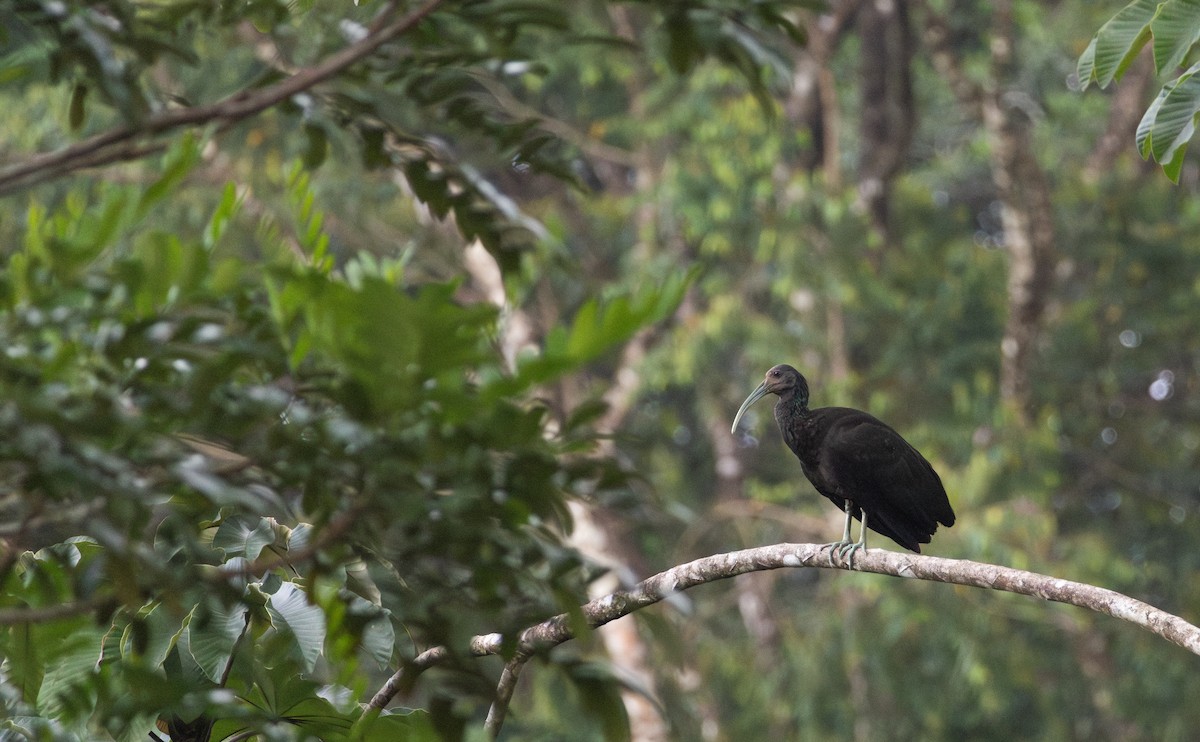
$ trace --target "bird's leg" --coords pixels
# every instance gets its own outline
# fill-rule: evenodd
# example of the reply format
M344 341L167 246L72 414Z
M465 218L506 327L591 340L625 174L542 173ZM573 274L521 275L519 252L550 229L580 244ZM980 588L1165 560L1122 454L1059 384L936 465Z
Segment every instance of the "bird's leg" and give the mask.
M848 546L853 546L851 539L852 507L852 502L846 499L844 508L845 512L845 523L843 535L841 540L825 544L821 548L827 548L830 550L829 557L829 566L834 567L834 557L835 553L840 553L842 549Z
M861 550L865 553L867 549L866 542L868 513L863 509L861 517L860 539L856 542L850 542L849 535L849 522L847 522L847 531L844 543L836 547L838 554L846 559L848 565L848 569L853 569L854 552ZM831 549L831 561L833 551Z

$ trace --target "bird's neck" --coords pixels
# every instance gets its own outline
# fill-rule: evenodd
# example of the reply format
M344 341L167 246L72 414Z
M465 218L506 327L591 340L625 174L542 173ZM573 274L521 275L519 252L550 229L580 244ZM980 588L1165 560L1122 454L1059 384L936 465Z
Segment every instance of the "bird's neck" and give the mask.
M795 393L780 398L777 404L777 414L781 414L792 419L805 417L810 414L810 410L808 406L808 395L805 393Z
M816 463L808 459L803 442L811 437L811 425L813 418L807 404L807 395L798 395L794 394L787 397L781 397L775 406L774 415L786 445L794 451L801 459L802 464L810 466Z
M809 395L803 394L792 394L784 397L779 397L779 402L775 402L775 419L781 427L787 425L788 421L795 420L801 420L809 416L810 412L809 405Z

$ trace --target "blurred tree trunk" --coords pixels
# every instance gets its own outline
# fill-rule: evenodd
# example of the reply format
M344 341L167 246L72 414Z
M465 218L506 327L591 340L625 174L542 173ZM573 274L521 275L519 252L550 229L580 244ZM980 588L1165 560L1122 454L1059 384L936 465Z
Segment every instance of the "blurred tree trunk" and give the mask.
M894 0L868 0L860 4L856 17L856 27L862 50L860 65L861 89L861 109L859 129L858 199L885 246L891 243L890 191L893 180L905 164L912 140L916 117L913 94L911 65L914 47L907 3Z
M1013 410L1020 424L1030 424L1033 411L1031 367L1042 331L1046 304L1053 277L1055 230L1051 193L1047 177L1036 157L1033 140L1035 117L1041 114L1036 101L1022 91L1010 87L1017 76L1015 24L1011 0L1000 0L993 5L993 22L991 26L989 76L983 85L975 83L965 74L947 21L927 6L927 40L933 51L934 65L947 80L961 102L981 117L990 150L991 174L1002 209L1003 243L1009 257L1007 287L1007 317L1001 343L1000 392L1002 401Z
M640 556L624 536L624 531L616 520L605 516L603 511L576 500L569 504L576 524L569 542L589 559L609 568L609 575L593 583L589 591L589 598L599 597L636 582L644 573L634 571L629 564ZM650 651L638 630L634 620L622 620L609 623L596 629L613 666L624 679L631 681L631 685L653 692L656 687L656 680L650 664ZM657 705L643 694L622 688L621 695L630 723L631 742L664 742L669 739L669 731Z
M994 4L993 35L991 39L992 79L982 99L983 122L990 143L993 180L1003 205L1004 244L1009 256L1009 269L1007 285L1008 315L1001 345L1000 393L1002 399L1011 405L1021 422L1029 424L1032 413L1031 365L1043 327L1044 310L1052 278L1055 232L1051 193L1045 173L1036 158L1032 136L1036 103L1022 92L1008 87L1016 77L1015 25L1011 0L1002 0Z
M790 127L800 130L809 130L814 156L787 164L792 168L820 172L826 192L836 196L844 185L840 154L840 108L838 104L837 82L833 73L831 59L860 2L848 1L836 5L831 12L810 20L806 25L810 32L807 46L796 50L797 57L788 98L783 108ZM848 377L850 364L844 313L840 298L826 292L822 300L826 324L825 333L828 345L828 379L839 380ZM824 239L813 243L814 249L820 256L828 244Z
M582 501L571 501L570 505L574 528L568 540L586 558L609 569L609 575L591 584L590 597L597 597L634 583L644 571L631 566L641 561L641 555L627 540L621 524L601 511ZM464 266L472 279L470 290L501 307L502 323L498 339L503 354L511 363L518 351L531 340L531 323L525 313L508 305L499 268L494 259L480 244L474 242L464 254ZM656 681L647 661L649 651L639 634L634 620L610 622L596 630L615 668L636 687L653 689ZM606 398L610 405L609 411L597 429L614 430L623 420L638 385L634 368L644 352L646 337L640 335L627 346ZM623 690L622 696L630 722L633 742L659 742L668 739L668 730L655 704L640 693ZM556 394L562 409L571 409L580 402L581 390L564 385ZM606 440L601 445L611 448L612 442Z
M755 641L755 662L765 670L769 668L774 660L779 636L779 627L770 609L773 580L756 579L758 575L743 575L733 580L738 609L745 630ZM726 423L727 417L713 415L705 429L714 454L716 481L716 506L745 500L745 469L738 454L737 440ZM710 404L701 404L701 408L721 409L720 400L710 400Z

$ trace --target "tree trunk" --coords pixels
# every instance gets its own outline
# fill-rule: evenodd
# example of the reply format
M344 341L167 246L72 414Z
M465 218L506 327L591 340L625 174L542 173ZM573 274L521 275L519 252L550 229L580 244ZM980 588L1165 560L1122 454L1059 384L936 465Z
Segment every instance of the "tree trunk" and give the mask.
M1036 104L1019 91L1005 89L1014 74L1015 37L1011 0L995 3L993 34L991 41L992 81L981 100L983 120L991 151L992 175L1003 209L1004 246L1010 256L1007 286L1008 315L1001 345L1000 391L1002 400L1009 404L1021 422L1029 424L1033 411L1031 368L1042 329L1044 310L1052 278L1055 227L1049 185L1033 150L1033 108Z
M784 106L789 125L797 129L810 129L815 153L820 156L787 164L793 169L819 170L826 192L837 197L844 180L840 156L840 107L838 103L837 83L829 62L846 28L861 3L848 1L836 5L831 12L809 24L810 36L807 47L797 51L798 59L794 69L789 96ZM823 302L830 379L839 380L848 377L850 365L844 313L839 297L826 291ZM834 248L821 234L813 238L813 248L819 256Z
M887 245L891 239L889 199L892 181L904 165L909 151L916 119L912 86L911 62L913 54L913 43L907 3L896 0L868 0L860 5L855 19L862 50L860 69L861 87L861 117L859 123L858 197L861 206L869 216L873 227Z

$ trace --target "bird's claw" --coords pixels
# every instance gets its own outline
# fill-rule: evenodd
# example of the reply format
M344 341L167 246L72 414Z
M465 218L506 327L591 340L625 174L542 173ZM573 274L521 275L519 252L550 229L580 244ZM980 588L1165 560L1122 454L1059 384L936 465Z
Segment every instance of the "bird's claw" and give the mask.
M853 543L847 539L845 539L821 545L820 549L829 549L828 562L829 566L832 567L836 566L834 558L835 554L839 554L842 549Z
M848 569L853 570L854 566L854 555L856 551L866 551L866 547L864 543L847 540L842 540L822 545L822 549L829 548L829 567L837 566L835 563L835 555L846 563Z

